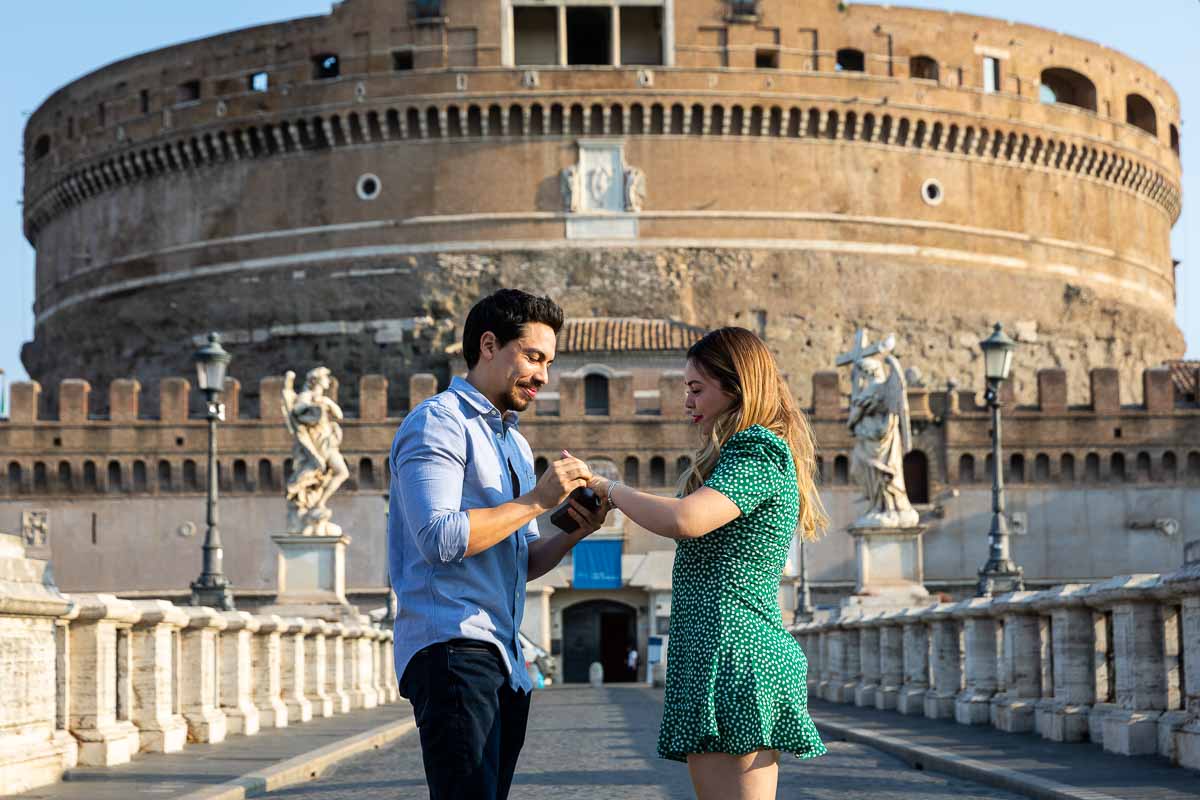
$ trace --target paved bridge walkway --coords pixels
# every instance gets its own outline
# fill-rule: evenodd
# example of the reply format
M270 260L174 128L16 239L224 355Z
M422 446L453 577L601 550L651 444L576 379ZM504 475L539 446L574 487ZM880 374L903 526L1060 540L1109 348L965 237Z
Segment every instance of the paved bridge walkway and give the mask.
M1049 743L1037 738L814 701L813 712L831 752L817 761L783 760L779 796L783 800L1015 800L1026 797L1078 800L1200 800L1200 776L1153 759L1115 757L1090 744L1066 745ZM138 757L132 764L116 768L75 770L67 782L19 796L31 800L123 800L133 797L179 797L236 800L245 795L225 782L251 773L258 777L241 781L258 795L269 778L278 787L267 796L289 800L427 800L417 739L408 730L410 715L406 702L395 706L324 720L251 738L234 737L223 744L192 746L179 755ZM527 739L512 794L513 800L652 800L692 797L686 766L654 757L663 691L636 686L554 688L536 693ZM361 755L342 759L359 734ZM316 772L322 777L298 784ZM276 765L288 759L288 770Z

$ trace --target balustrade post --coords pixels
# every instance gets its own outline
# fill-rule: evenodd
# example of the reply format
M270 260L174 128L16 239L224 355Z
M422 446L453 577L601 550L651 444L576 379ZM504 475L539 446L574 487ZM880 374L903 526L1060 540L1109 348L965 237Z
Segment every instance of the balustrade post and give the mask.
M333 707L334 713L348 713L352 708L351 698L346 690L346 681L345 626L341 623L332 623L326 641L326 656L327 662L326 669L327 691L333 701Z
M841 656L840 679L833 687L831 699L835 702L844 703L853 703L855 699L855 692L860 679L861 667L860 632L859 624L861 620L861 613L844 617L837 622L841 631Z
M880 634L880 614L872 614L863 617L859 623L860 667L861 677L854 690L854 702L857 707L875 707L881 679Z
M281 637L281 671L280 675L282 700L286 706L289 723L311 721L313 713L312 706L305 694L305 638L312 628L311 621L297 617L283 619L283 626L280 631Z
M899 698L904 682L904 643L903 626L900 620L904 612L888 612L881 615L879 625L880 683L876 696L875 707L880 710L897 710Z
M825 668L822 673L822 678L818 689L820 698L833 701L836 687L840 686L843 681L843 659L842 632L837 622L833 621L828 629L824 630L823 643L823 656Z
M305 695L310 704L313 716L326 717L332 716L334 712L334 701L328 691L329 680L327 675L328 661L327 653L328 637L333 627L331 623L318 619L310 620L311 632L304 640L305 652Z
M391 703L387 683L387 677L384 670L385 630L377 627L373 632L373 671L374 685L380 705Z
M387 702L392 703L398 702L400 698L398 686L398 677L395 672L394 649L394 631L390 629L384 631L383 669L385 674L385 685L387 692Z
M1092 611L1085 603L1089 590L1086 585L1068 584L1037 593L1030 602L1040 614L1042 633L1049 641L1048 665L1043 660L1042 671L1050 675L1042 683L1042 698L1037 704L1035 714L1035 728L1040 735L1053 741L1076 742L1085 740L1089 734L1088 720L1095 700L1094 657L1095 647Z
M180 649L180 631L189 621L189 617L179 608L164 600L147 600L133 602L141 616L133 626L131 639L133 670L132 720L141 732L140 749L145 752L171 753L182 750L187 740L187 723L181 714Z
M356 688L360 691L364 708L375 708L379 703L379 697L374 685L373 629L365 622L360 629L361 634L355 642L357 653L356 667L357 671L355 678Z
M253 698L259 713L260 727L265 728L286 728L289 721L289 711L281 695L281 662L282 654L281 631L287 627L282 618L277 615L257 615L258 630L253 640L252 658L253 682Z
M1158 720L1166 706L1166 687L1164 662L1163 622L1156 592L1162 579L1157 575L1119 576L1094 585L1086 592L1088 601L1112 614L1112 661L1115 671L1115 704L1106 709L1101 723L1104 750L1123 755L1142 755L1158 753Z
M220 651L221 689L219 701L226 720L227 733L250 736L257 734L260 728L260 715L254 700L254 665L255 635L259 629L259 619L248 612L234 611L224 611L220 614L227 624L220 637Z
M963 655L962 632L959 620L953 616L958 605L950 603L936 605L924 614L929 626L931 659L930 664L931 686L925 697L924 706L925 716L931 719L954 719L956 702L963 687L962 679L963 673L962 665Z
M1002 618L1002 644L1000 680L1004 688L992 700L992 725L1000 730L1013 733L1033 731L1035 726L1035 707L1041 695L1041 659L1039 619L1031 603L1037 592L1021 591L1006 594L993 598L993 612Z
M129 716L132 688L131 651L129 639L132 623L140 618L140 613L131 602L103 594L71 596L78 606L78 612L69 627L71 668L69 730L79 742L78 763L87 766L111 766L126 763L139 751L140 733Z
M955 718L958 723L966 725L985 725L991 722L991 702L999 688L999 666L1000 660L999 643L1000 631L993 613L991 598L972 598L956 605L956 613L963 619L963 637L965 649L965 663L964 686L955 703Z
M221 631L227 627L227 622L219 611L206 607L182 607L189 619L182 633L182 654L180 680L182 695L182 714L187 724L188 740L192 742L217 743L225 739L227 731L226 716L219 708L221 676L220 649Z
M1200 564L1194 564L1180 571L1164 577L1164 586L1178 602L1180 616L1178 633L1181 645L1179 663L1175 665L1176 675L1183 672L1183 681L1178 681L1181 694L1180 702L1185 718L1174 735L1173 760L1184 767L1200 771Z
M897 709L902 715L923 715L925 711L925 698L929 688L929 634L924 617L928 608L912 608L902 613L900 617L903 627L904 682L897 703Z

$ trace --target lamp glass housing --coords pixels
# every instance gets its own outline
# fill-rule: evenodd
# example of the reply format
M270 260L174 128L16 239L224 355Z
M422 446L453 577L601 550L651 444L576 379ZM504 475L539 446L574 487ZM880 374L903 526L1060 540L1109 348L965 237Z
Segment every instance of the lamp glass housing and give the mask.
M1007 380L1009 376L1016 342L1005 334L1000 323L996 323L993 333L979 344L984 355L985 376L989 382L996 383Z
M227 366L231 359L230 354L221 347L218 334L211 332L208 336L208 343L195 352L193 359L196 367L198 388L207 393L218 392L223 390Z

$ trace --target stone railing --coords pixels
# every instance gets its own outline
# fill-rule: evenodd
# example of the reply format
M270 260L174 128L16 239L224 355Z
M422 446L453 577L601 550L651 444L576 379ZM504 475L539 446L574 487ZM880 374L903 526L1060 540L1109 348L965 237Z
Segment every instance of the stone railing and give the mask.
M366 615L348 623L181 606L161 600L130 601L104 594L62 595L56 590L46 562L26 558L20 537L0 533L0 682L0 796L23 791L60 779L64 770L77 765L110 766L125 763L137 752L176 752L195 742L218 743L230 735L253 735L266 728L283 727L398 700L391 648L392 632L372 625Z
M809 658L808 687L811 694L822 699L973 725L990 725L1007 732L1035 732L1048 740L1064 742L1092 741L1110 752L1127 755L1161 755L1182 766L1200 770L1200 564L1172 574L1122 576L1091 585L1073 584L1037 592L1023 592L874 614L858 614L796 626L792 631Z

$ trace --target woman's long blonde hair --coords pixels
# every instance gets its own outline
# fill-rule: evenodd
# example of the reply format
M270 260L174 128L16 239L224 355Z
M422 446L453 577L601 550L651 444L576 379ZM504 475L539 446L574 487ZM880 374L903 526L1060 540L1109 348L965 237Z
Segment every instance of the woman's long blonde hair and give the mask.
M797 405L769 349L753 332L739 327L726 327L710 332L688 350L687 359L706 376L719 383L721 389L735 400L730 408L717 417L709 435L698 451L690 468L681 476L678 488L682 495L687 495L701 487L713 471L719 459L721 448L733 434L758 424L788 442L795 464L800 501L799 526L805 540L817 540L828 524L828 518L818 493L815 441L807 418Z

